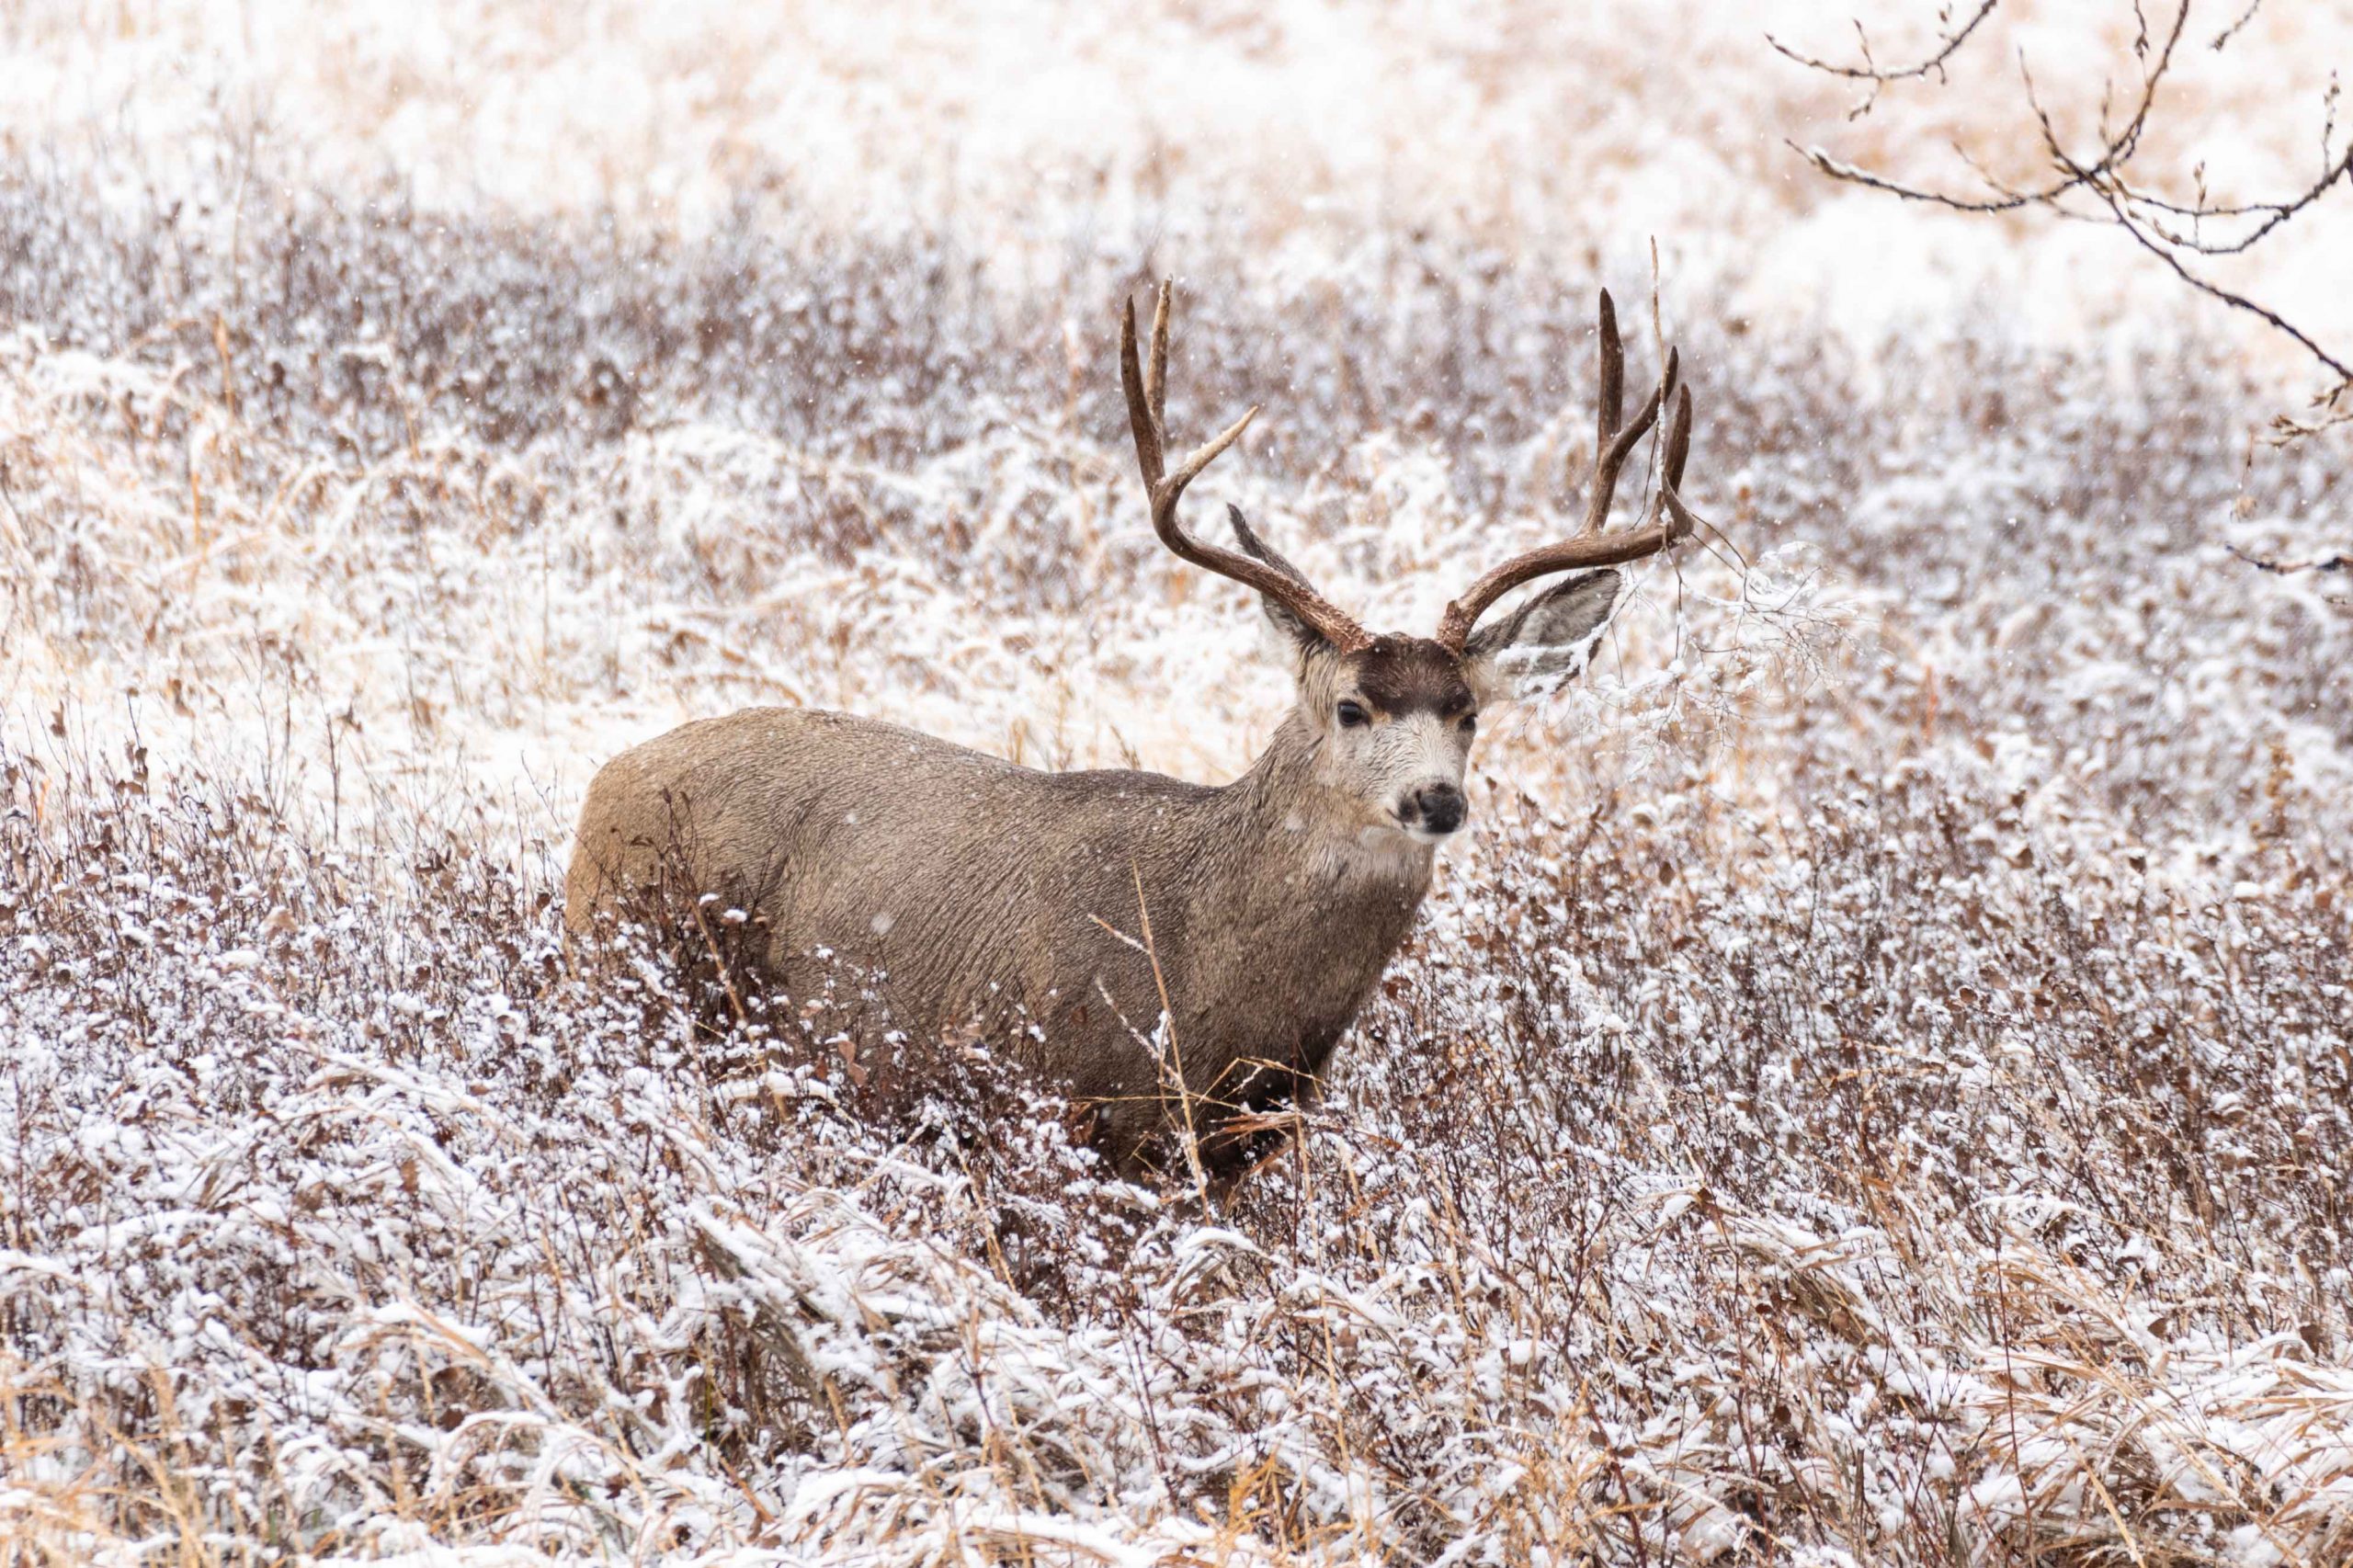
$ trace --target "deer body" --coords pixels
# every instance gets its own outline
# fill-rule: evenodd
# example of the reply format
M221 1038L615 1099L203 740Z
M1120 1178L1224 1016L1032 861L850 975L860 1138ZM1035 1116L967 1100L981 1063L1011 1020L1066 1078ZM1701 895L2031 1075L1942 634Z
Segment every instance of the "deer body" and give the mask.
M1155 533L1179 557L1252 586L1290 653L1298 701L1254 767L1228 786L1206 787L1140 771L1039 772L880 722L819 711L762 708L687 725L614 758L592 781L566 882L566 924L583 937L635 889L673 886L756 919L767 977L802 1003L824 993L840 960L871 980L892 1027L929 1034L1018 1019L1029 1062L1095 1107L1107 1152L1130 1169L1153 1134L1174 1123L1201 1133L1309 1089L1408 935L1431 881L1435 846L1465 821L1463 778L1479 708L1579 671L1621 594L1614 565L1665 549L1695 526L1678 494L1691 408L1670 352L1659 388L1631 422L1621 421L1622 361L1608 297L1602 296L1599 441L1583 530L1490 570L1448 608L1434 638L1368 634L1231 512L1242 554L1201 542L1176 522L1184 487L1243 432L1250 415L1169 469L1163 409L1170 294L1163 286L1147 358L1139 355L1131 312L1122 326L1122 383ZM1648 523L1606 532L1610 496L1622 464L1664 410L1670 411ZM1507 591L1540 576L1580 571L1484 625L1480 617Z
M1222 1113L1265 1107L1312 1082L1405 937L1431 880L1434 846L1316 801L1314 727L1293 717L1244 777L1217 789L1139 771L1039 772L874 721L818 711L763 708L688 725L615 759L594 782L566 893L576 926L615 889L650 880L673 845L697 887L759 917L769 977L793 996L817 995L827 981L819 949L869 971L892 1021L934 1029L1025 1015L1032 1062L1097 1106L1107 1146L1124 1158L1158 1128L1179 1067L1185 1093Z

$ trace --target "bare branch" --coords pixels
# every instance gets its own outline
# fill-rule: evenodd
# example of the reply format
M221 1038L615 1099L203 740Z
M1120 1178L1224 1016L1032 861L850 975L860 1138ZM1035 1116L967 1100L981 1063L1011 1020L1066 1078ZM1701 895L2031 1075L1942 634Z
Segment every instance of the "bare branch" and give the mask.
M2311 183L2279 199L2219 203L2209 199L2201 165L2193 174L2195 198L2184 203L2136 182L2128 171L2142 149L2197 0L2181 0L2162 37L2153 37L2141 0L2131 0L2133 57L2140 62L2140 89L2120 124L2104 88L2097 147L2081 153L2071 151L2038 93L2032 70L2022 55L2017 62L2051 178L2014 187L1956 145L1954 151L1979 184L1975 193L1934 187L1840 160L1823 147L1792 147L1825 176L1910 200L1980 215L2041 207L2055 216L2116 226L2195 290L2259 320L2289 338L2338 380L2329 404L2353 381L2353 352L2331 351L2269 305L2212 281L2190 267L2188 257L2244 256L2341 186L2353 187L2353 147L2336 150L2336 82L2326 95L2321 172ZM1866 58L1862 68L1804 57L1768 39L1778 51L1801 64L1844 79L1870 81L1874 90L1903 81L1938 77L1995 7L1985 3L1961 28L1942 35L1938 51L1917 65L1885 71ZM2254 19L2262 0L2252 0L2211 43L2222 49ZM2335 414L2316 425L2279 422L2289 437L2341 423L2346 416ZM2210 240L2204 231L2208 223L2227 225L2229 232Z
M2242 14L2211 41L2210 48L2218 53L2225 49L2237 34L2250 23L2263 4L2263 0L2250 0Z
M2101 189L2118 225L2139 244L2165 264L2178 278L2200 292L2259 319L2297 343L2311 356L2346 382L2353 382L2353 368L2323 348L2320 344L2275 311L2248 297L2221 286L2192 272L2170 246L2143 230L2112 192Z
M2353 553L2342 552L2308 562L2290 562L2251 554L2234 545L2227 545L2231 553L2247 563L2266 572L2281 574L2293 574L2310 572L2324 573L2353 570Z
M1984 0L1962 28L1940 37L1937 51L1914 65L1891 70L1880 68L1872 62L1860 21L1855 22L1859 37L1862 39L1863 65L1859 67L1839 65L1795 51L1768 33L1767 43L1786 58L1807 68L1852 80L1869 81L1877 87L1941 73L1945 65L1962 47L1996 7L2000 0Z

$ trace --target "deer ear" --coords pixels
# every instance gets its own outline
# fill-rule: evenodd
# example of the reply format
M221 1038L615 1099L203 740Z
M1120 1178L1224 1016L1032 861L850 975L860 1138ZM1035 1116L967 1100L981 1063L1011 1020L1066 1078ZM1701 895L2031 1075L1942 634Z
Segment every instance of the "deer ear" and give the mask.
M1465 645L1465 659L1473 666L1479 687L1505 699L1528 699L1549 693L1582 673L1621 597L1623 579L1619 571L1603 570L1562 582L1523 603L1510 614L1476 631Z
M1229 505L1229 519L1239 544L1247 554L1304 585L1307 582L1302 573L1255 532L1237 506ZM1267 620L1302 653L1331 646L1323 635L1272 596L1261 594L1261 605Z

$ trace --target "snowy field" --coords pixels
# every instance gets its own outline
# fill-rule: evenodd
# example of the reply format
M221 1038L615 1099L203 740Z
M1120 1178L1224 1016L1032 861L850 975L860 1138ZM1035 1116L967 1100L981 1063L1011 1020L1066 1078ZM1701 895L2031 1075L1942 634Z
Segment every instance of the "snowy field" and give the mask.
M2306 362L2092 226L1959 217L1827 184L1787 143L1935 170L1957 120L1986 160L2019 156L2014 47L2045 62L2061 115L2085 113L2129 5L2006 6L1990 73L1873 112L1766 47L1849 48L1844 8L1621 5L602 6L28 1L0 14L0 1550L7 1562L1296 1563L2345 1564L2353 1539L2353 588L2245 562L2348 547L2347 430L2276 449L2260 433L2313 391ZM1233 777L1279 719L1289 689L1245 593L1161 551L1134 480L1113 361L1117 301L1165 274L1181 289L1171 425L1190 436L1267 404L1192 507L1236 500L1331 594L1377 626L1424 631L1472 574L1574 517L1589 460L1593 291L1616 290L1641 376L1674 337L1699 402L1688 494L1715 533L1649 566L1586 683L1488 726L1473 760L1472 825L1294 1147L1223 1203L1108 1179L1046 1086L959 1046L870 1073L835 1050L825 997L741 1005L693 957L596 981L565 961L555 900L570 822L598 763L683 720L758 702L851 708L1030 762ZM2225 189L2311 164L2353 17L2275 3L2183 66L2180 156ZM2353 343L2344 192L2225 278ZM1887 57L1929 38L1927 5L1888 12Z

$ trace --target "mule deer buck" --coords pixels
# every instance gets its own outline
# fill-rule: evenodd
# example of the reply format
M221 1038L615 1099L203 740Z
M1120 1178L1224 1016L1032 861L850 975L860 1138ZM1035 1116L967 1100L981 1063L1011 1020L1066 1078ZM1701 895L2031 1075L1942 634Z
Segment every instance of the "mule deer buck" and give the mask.
M1185 489L1245 430L1257 408L1172 466L1164 417L1171 290L1162 285L1146 354L1140 358L1132 302L1123 311L1120 379L1154 533L1179 558L1253 588L1288 645L1298 700L1262 756L1234 782L1212 788L1142 771L1040 772L883 722L824 711L764 707L685 725L612 759L592 781L567 878L566 921L574 933L667 873L761 922L767 976L790 994L814 994L822 952L868 969L895 1027L928 1033L958 1028L1009 1003L1026 1014L1029 1062L1096 1108L1097 1142L1122 1169L1136 1169L1155 1133L1183 1124L1205 1136L1308 1090L1408 933L1432 878L1434 848L1465 823L1464 770L1481 707L1580 671L1621 594L1618 565L1665 550L1695 527L1679 494L1692 408L1670 351L1659 385L1631 421L1623 420L1623 357L1608 295L1599 304L1599 438L1586 513L1578 532L1495 566L1448 606L1433 638L1368 633L1229 509L1241 554L1199 540L1178 523ZM1665 410L1655 494L1640 527L1606 529L1620 472ZM1483 615L1515 586L1572 571L1573 575L1482 625Z

